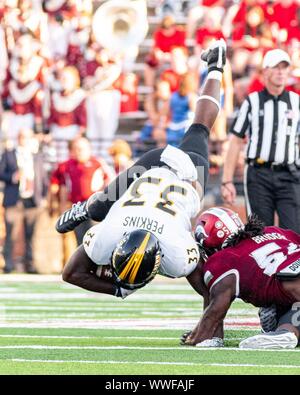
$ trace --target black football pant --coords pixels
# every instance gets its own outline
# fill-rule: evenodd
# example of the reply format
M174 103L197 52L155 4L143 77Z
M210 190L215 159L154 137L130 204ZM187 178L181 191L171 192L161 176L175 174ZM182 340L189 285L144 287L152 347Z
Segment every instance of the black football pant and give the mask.
M90 218L96 221L101 221L104 219L113 203L121 197L136 178L140 176L146 171L154 167L162 167L167 165L160 161L161 154L164 148L154 149L146 153L130 168L122 173L102 192L95 193L92 199L89 200L88 210ZM209 130L204 126L200 124L192 124L185 134L179 147L182 150L188 154L196 167L198 174L198 179L204 191L207 180L209 166L208 157L208 142Z
M275 171L268 168L248 166L245 170L245 196L248 215L254 212L263 221L266 226L270 226L274 225L274 217L276 212L279 219L279 227L286 229L290 229L300 234L300 170L296 170L292 172L288 170Z

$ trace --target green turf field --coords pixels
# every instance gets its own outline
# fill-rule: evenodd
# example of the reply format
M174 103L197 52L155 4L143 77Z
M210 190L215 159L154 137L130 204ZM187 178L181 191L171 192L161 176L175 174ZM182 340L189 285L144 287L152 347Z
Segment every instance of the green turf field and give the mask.
M179 337L184 330L192 328L199 319L201 308L200 299L184 280L168 280L156 279L145 288L130 296L124 301L112 297L90 293L63 283L56 276L32 276L2 275L0 279L0 374L91 374L120 375L157 374L161 375L206 374L300 374L300 348L292 351L243 351L238 349L238 344L241 339L259 332L257 313L256 309L239 301L234 303L226 320L226 339L224 349L198 349L194 347L183 347L179 345Z

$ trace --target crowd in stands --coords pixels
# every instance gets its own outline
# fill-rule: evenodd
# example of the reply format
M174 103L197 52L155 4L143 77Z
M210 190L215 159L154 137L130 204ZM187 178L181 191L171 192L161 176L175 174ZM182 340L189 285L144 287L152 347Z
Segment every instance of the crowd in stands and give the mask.
M35 194L36 177L45 179L46 189L38 192L48 197L49 213L57 213L78 200L85 199L87 194L104 187L114 175L131 164L134 157L155 146L177 145L192 120L198 95L207 74L199 55L213 39L226 38L229 56L222 84L221 111L210 138L212 180L220 173L226 148L228 130L236 110L249 92L262 89L261 62L266 51L273 48L282 48L290 54L292 63L289 88L300 93L300 0L147 0L149 25L148 39L140 45L135 61L126 63L123 57L103 47L97 40L92 28L94 13L104 0L0 0L0 91L1 95L0 132L2 157L0 165L0 180L4 183L5 207L7 271L12 269L11 257L7 251L12 251L12 242L18 238L9 208L18 206L21 198L25 212L41 205ZM119 122L126 113L132 120L140 112L145 116L144 126L140 127L138 139L118 139L123 132ZM35 222L32 218L30 228L23 226L25 240L30 244ZM23 257L25 268L33 272L31 248L28 255ZM42 155L43 176L35 167L37 151ZM82 238L82 231L77 236L78 243Z

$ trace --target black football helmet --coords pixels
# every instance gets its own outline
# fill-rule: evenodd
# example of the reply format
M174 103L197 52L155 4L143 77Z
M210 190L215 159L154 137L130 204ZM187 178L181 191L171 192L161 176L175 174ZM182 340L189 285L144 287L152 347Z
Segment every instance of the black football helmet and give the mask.
M161 251L158 239L150 232L139 229L128 233L126 233L112 253L111 263L115 280L118 285L126 289L137 289L142 287L152 280L157 273L161 262Z

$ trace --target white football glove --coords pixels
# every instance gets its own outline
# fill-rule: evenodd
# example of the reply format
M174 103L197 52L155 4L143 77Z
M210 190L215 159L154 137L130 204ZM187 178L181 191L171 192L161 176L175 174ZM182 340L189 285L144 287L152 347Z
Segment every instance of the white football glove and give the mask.
M225 41L222 39L214 42L201 54L201 59L207 63L208 68L208 72L215 70L222 72L226 62L226 45Z
M224 347L224 343L223 339L216 337L211 338L213 339L207 339L201 342L196 344L196 347L204 347L202 348L208 347L217 348Z

